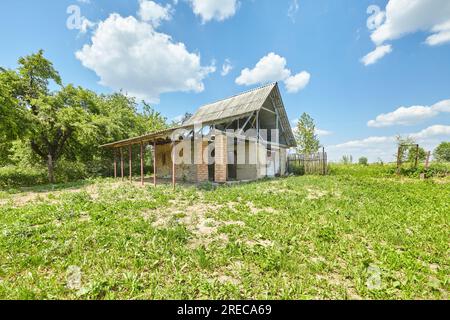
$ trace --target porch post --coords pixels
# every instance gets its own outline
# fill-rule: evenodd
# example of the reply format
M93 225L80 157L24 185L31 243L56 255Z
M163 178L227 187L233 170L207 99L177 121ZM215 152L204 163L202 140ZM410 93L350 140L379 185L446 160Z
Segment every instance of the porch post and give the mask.
M123 182L124 179L124 165L123 150L124 149L120 148L120 152L121 164L121 178Z
M132 181L132 147L130 144L129 149L129 177L131 183Z
M144 186L144 146L142 141L141 140L140 147L140 151L141 169L141 185Z
M172 175L172 179L173 189L175 189L176 185L176 176L175 155L175 142L172 142Z
M114 149L114 156L113 154L114 158L114 178L117 178L117 149Z
M153 148L153 168L154 173L153 177L154 183L154 187L156 187L157 183L157 178L156 178L157 173L156 154L156 141L154 141Z

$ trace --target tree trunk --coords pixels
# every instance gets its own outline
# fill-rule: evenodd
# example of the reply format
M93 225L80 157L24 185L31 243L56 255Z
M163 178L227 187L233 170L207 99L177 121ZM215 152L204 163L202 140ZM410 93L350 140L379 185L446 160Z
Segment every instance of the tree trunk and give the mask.
M54 165L53 158L51 154L48 154L47 166L48 168L48 178L50 183L53 184L55 183L54 174Z

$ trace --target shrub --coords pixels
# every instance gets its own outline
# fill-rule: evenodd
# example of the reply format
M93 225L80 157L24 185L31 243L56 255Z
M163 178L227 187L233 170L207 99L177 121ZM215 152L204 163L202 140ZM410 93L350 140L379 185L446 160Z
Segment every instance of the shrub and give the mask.
M305 169L303 165L295 164L291 164L289 168L290 173L300 176L305 174Z
M55 169L55 173L56 183L60 183L64 182L65 183L82 179L87 178L87 171L86 167L83 163L77 162L73 162L65 160L59 160Z
M367 157L360 157L358 161L359 164L362 165L366 166L368 165L368 161Z
M36 168L22 167L12 166L7 166L5 167L0 167L0 188L18 187L38 185L43 184L47 182L47 173L44 167Z

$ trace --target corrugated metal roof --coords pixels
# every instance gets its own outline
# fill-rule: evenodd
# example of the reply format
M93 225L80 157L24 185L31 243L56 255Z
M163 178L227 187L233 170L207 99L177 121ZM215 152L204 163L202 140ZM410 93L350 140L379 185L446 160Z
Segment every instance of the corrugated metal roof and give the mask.
M275 83L258 88L209 104L200 107L197 111L185 124L188 125L192 125L196 123L208 123L223 119L247 114L260 109L276 85L276 83Z
M111 143L101 147L117 147L136 143L142 141L152 141L166 136L177 129L193 127L195 124L202 123L203 125L216 123L219 121L246 115L261 109L268 98L274 98L274 107L277 109L286 139L289 146L296 146L295 140L282 100L277 83L273 83L243 93L202 106L197 111L190 119L178 127L166 129L161 131L133 138Z

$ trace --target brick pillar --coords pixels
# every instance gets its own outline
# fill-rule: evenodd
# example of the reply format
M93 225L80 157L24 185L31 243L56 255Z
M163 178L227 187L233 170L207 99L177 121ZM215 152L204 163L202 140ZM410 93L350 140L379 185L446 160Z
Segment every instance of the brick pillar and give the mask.
M194 150L191 151L194 152L194 163L196 167L196 180L197 182L201 182L208 181L208 164L203 159L203 154L205 149L205 145L202 138L197 138L194 142ZM206 148L207 146L207 141L206 143Z
M223 132L216 130L215 141L215 182L226 182L227 180L227 136Z

